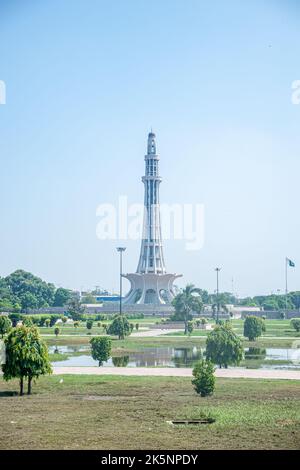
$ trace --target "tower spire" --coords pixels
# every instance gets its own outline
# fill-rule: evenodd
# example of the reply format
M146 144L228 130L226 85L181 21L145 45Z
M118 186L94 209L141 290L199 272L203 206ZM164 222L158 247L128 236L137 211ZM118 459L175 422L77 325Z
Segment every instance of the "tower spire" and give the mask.
M148 135L147 151L147 155L156 155L156 137L151 128L151 132Z

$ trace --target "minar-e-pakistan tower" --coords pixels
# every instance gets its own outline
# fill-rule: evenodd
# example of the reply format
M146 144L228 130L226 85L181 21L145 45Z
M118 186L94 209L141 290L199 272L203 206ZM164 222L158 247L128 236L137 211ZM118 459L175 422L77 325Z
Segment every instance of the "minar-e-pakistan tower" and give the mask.
M144 206L143 239L142 237L140 256L136 272L122 275L129 280L131 284L130 290L124 300L123 304L145 304L162 305L169 304L174 297L173 284L174 280L181 275L167 273L164 260L161 231L159 196L159 187L161 180L158 169L159 158L156 152L155 134L151 131L148 136L147 153L145 156L145 174L142 178L145 187Z

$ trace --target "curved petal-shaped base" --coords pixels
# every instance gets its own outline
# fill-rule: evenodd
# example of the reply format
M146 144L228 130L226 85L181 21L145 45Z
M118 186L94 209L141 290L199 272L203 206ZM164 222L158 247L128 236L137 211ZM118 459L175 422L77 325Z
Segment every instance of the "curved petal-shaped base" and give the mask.
M137 273L123 274L123 276L130 281L131 285L130 291L123 300L124 305L136 304L138 305L142 304L159 305L169 305L171 302L175 295L173 287L173 283L175 279L182 276L177 274L154 274L148 273L144 274Z

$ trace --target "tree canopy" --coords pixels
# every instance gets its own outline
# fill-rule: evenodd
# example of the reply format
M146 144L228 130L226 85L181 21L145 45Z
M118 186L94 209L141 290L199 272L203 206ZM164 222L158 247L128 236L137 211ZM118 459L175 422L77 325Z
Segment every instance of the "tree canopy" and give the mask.
M19 378L20 384L20 395L23 395L23 389L24 379L28 378L28 394L31 393L32 380L42 375L48 374L52 372L51 364L50 364L47 345L41 340L38 329L34 326L28 326L30 327L24 326L13 328L5 339L6 355L6 362L2 366L4 380L9 380L13 378Z
M99 365L100 366L101 366L103 362L108 360L110 356L111 352L112 343L110 337L104 337L106 336L102 337L95 337L90 340L91 346L91 350L93 359L98 361Z
M254 341L254 340L262 335L262 333L266 331L264 319L254 316L247 316L244 322L244 336L248 338L250 341Z
M226 368L230 365L238 365L243 357L243 348L241 339L235 334L230 324L226 323L228 324L222 325L217 325L213 331L208 335L206 343L206 359L220 366Z
M107 330L108 335L113 335L118 336L119 339L124 339L124 337L130 335L131 331L130 324L127 318L123 315L117 315L109 326Z
M57 289L55 293L54 298L53 306L58 307L62 307L68 304L68 303L71 299L73 295L72 291L68 290L70 289L61 288L61 287Z
M12 324L11 320L6 316L5 315L1 315L0 318L0 334L3 339L3 336L10 331Z
M81 305L81 304L78 298L76 297L74 297L70 299L68 303L68 307L67 314L75 321L81 320L85 311L85 307Z
M45 281L29 272L20 269L5 277L0 279L0 311L18 312L22 311L27 312L31 309L35 309L46 308L50 306L61 306L65 305L73 293L66 289L60 288L56 289L54 284L45 282Z

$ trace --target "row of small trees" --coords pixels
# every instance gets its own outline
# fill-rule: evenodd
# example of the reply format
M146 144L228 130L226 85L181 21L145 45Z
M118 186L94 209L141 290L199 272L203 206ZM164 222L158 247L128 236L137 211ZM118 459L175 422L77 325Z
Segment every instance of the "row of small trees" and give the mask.
M0 333L2 337L6 335L4 342L6 351L6 355L5 362L2 366L3 376L4 380L9 380L15 378L19 378L20 390L20 395L24 394L24 381L27 380L27 393L31 395L32 381L42 375L48 374L52 372L51 364L49 358L47 345L41 339L38 328L29 321L17 327L13 327L10 319L6 316L0 316ZM110 357L111 351L111 337L91 338L92 357L99 362L99 366ZM108 334L118 336L119 339L123 339L131 333L135 325L130 323L126 317L117 315L107 329ZM56 337L59 333L58 326L55 330Z
M206 358L197 363L193 370L193 378L192 382L197 393L203 396L211 395L214 391L215 387L215 379L214 375L215 365L226 368L230 365L239 365L243 357L243 347L241 338L233 331L230 321L224 324L217 325L213 331L208 335L206 343ZM264 319L253 316L250 316L245 319L244 326L244 336L253 341L266 331ZM300 319L292 319L291 324L296 331L300 331Z

